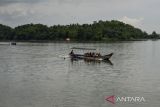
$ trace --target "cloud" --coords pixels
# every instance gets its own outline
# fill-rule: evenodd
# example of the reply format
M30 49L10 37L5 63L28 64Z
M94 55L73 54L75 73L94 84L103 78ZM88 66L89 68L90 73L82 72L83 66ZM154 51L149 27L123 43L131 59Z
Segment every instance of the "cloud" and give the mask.
M118 20L121 21L127 24L130 24L136 27L141 28L143 26L143 22L144 18L130 18L126 16L125 16L120 19Z
M20 25L28 23L40 23L50 25L60 24L81 23L79 24L86 23L92 23L93 21L104 20L119 20L132 25L139 28L143 29L147 31L151 31L155 30L160 32L159 27L156 27L159 25L160 19L159 20L160 14L156 11L160 9L159 5L160 1L160 0L155 0L149 1L151 0L0 0L0 23L14 27L18 25Z
M0 6L4 6L17 3L34 3L43 2L45 0L0 0Z

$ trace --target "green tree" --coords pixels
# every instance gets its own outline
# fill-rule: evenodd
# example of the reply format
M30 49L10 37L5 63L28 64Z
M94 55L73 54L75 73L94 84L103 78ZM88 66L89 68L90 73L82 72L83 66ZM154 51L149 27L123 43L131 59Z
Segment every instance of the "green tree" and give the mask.
M14 37L13 38L14 34L13 29L10 27L0 24L0 40L12 40Z
M93 24L86 24L80 25L80 24L60 25L56 25L48 27L48 26L40 24L29 24L23 25L16 27L13 29L10 27L3 25L0 24L0 40L52 40L63 41L67 39L65 38L70 38L71 40L82 41L94 41L113 40L132 40L136 39L153 38L159 38L159 35L155 32L154 32L150 35L149 35L145 32L128 24L126 24L122 22L114 20L110 21L105 21L99 20L101 21L94 21Z
M155 32L157 31L153 31L151 35L150 36L151 39L156 39L160 38L160 36Z

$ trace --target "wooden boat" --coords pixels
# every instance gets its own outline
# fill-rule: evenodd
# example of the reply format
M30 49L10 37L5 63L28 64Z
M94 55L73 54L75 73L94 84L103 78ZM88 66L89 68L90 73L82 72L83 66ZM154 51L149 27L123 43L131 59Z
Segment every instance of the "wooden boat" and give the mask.
M110 65L114 65L113 64L109 59L107 60L95 60L83 59L85 60L81 59L87 64L95 64L106 63ZM71 61L72 63L76 61L76 62L80 60L78 59L71 58Z
M112 53L105 55L100 55L99 53L99 55L96 53L93 54L95 55L86 55L89 53L81 54L76 54L72 51L74 50L72 50L70 54L69 53L70 58L71 58L76 60L81 59L93 61L103 61L108 60L112 57L113 53ZM72 48L70 49L77 49L90 50L96 50L96 49L82 48Z
M100 56L94 56L90 57L92 56L87 56L80 54L69 54L71 58L75 59L79 59L90 60L100 60L98 61L104 60L108 60L112 57L113 53L111 53L106 55Z

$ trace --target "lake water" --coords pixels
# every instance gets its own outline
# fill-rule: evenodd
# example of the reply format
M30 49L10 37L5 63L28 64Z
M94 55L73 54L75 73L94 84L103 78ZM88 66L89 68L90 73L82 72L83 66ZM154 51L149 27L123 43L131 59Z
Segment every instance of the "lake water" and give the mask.
M160 107L160 41L137 41L133 42L109 43L19 43L15 46L10 46L9 43L0 42L0 107ZM72 47L82 47L97 48L103 55L114 51L114 55L111 59L112 65L107 62L102 62L100 63L96 62L72 61L68 58L65 59L59 56L64 56L68 54L71 50L69 49ZM145 98L145 102L117 102L116 104L112 104L106 101L105 97L110 95L132 97L130 96L136 97L140 96Z

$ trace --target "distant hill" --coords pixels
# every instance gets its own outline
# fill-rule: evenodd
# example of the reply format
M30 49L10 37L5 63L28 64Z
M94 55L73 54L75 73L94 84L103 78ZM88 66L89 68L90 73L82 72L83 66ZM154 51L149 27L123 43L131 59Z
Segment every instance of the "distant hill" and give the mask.
M146 39L155 39L159 38L159 36L155 31L151 34L150 35L143 31L128 24L126 24L122 22L114 20L110 21L97 21L99 22L94 21L93 24L86 24L80 25L80 24L60 25L56 25L49 27L45 25L39 24L29 24L23 25L13 28L0 24L0 40L23 40L27 41L32 40L47 40L62 41L66 39L66 38L70 38L73 41L106 41L123 40L127 40Z

